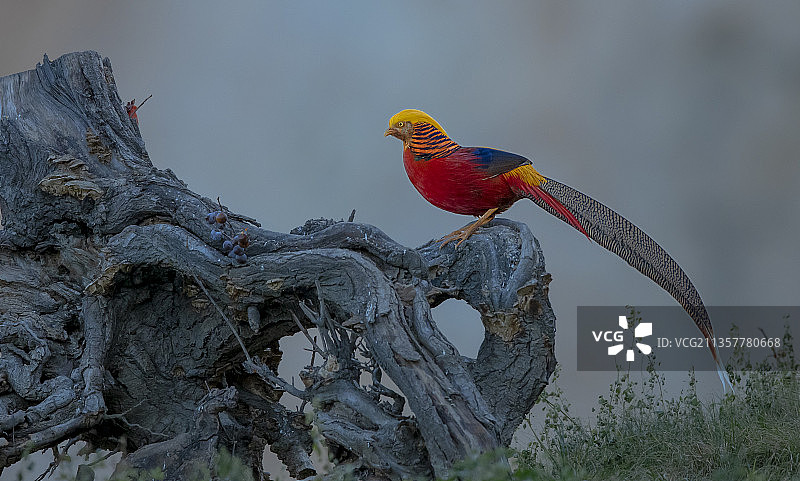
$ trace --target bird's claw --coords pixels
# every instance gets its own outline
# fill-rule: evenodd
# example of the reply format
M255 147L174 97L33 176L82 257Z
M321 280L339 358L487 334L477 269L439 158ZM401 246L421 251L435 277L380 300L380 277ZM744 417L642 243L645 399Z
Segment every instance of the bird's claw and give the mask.
M475 232L478 228L491 221L495 216L499 208L492 208L475 221L441 238L438 242L441 242L440 249L450 242L457 239L459 240L455 247L457 248Z
M466 240L473 234L474 230L469 228L469 227L462 228L444 236L436 242L440 242L439 248L441 249L451 242L457 240L458 240L455 246L456 249Z
M443 237L436 242L440 243L439 249L443 248L449 243L457 239L460 239L455 246L457 249L464 240L460 235L454 234L450 234Z

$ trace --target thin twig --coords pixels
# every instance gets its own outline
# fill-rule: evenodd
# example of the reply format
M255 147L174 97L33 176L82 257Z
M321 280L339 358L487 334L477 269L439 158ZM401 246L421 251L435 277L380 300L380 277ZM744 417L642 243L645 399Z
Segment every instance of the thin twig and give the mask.
M394 400L393 407L397 415L402 412L406 402L406 400L404 396L389 388L377 381L373 380L372 389L379 394L390 398Z
M62 460L67 454L68 449L77 442L78 442L79 438L75 437L70 439L60 454L57 446L53 446L52 449L54 459L47 468L35 481L41 481L46 477L44 476L52 475L60 464Z
M139 424L135 423L131 423L124 417L145 402L145 399L142 399L136 404L127 410L122 413L114 414L108 414L104 415L105 419L121 420L123 422L128 426L142 429L148 432L152 435L159 435L164 437L169 438L169 435L162 433L153 431Z
M779 362L778 355L778 353L774 345L770 347L773 357L776 361L776 363ZM764 329L760 327L759 326L759 331L761 332L764 339L769 339Z
M321 322L321 317L301 301L299 305L301 309L309 320L317 326L323 345L325 352L330 352L334 349L333 340L328 336L323 322Z
M248 371L256 374L266 381L271 383L286 392L302 400L309 400L311 396L308 392L298 389L283 379L276 375L267 367L263 365L248 361L244 365Z
M54 460L50 463L46 470L37 477L35 481L42 481L44 478L46 476L52 472L54 472L55 468L59 465L61 458L60 454L58 451L57 446L53 446L52 448Z
M160 436L166 438L170 438L170 435L164 433L158 432L153 431L146 427L140 424L136 423L132 423L127 420L123 414L107 414L103 417L106 419L118 420L124 423L126 426L141 429L145 431L154 436Z
M556 405L550 401L547 397L543 397L542 400L546 403L552 408L555 408L571 422L575 425L577 426L579 424L565 411L564 411L562 407Z
M150 99L153 95L151 94L145 99L141 102L137 108L137 109L142 107L146 101Z
M311 367L314 367L316 350L312 350L312 352L310 364ZM316 335L313 339L314 344L316 344Z
M326 355L326 352L319 347L314 341L310 335L308 331L302 324L294 313L295 312L291 311L291 315L293 319L305 336L312 346L312 350L316 352L320 352L321 354ZM313 364L313 353L312 355L312 366Z
M315 362L315 358L317 351L318 350L313 349L311 351L311 358L309 367L313 370ZM305 399L303 399L302 402L298 408L298 412L303 412L306 405L307 405L308 401ZM313 344L316 345L316 336L315 336L312 341Z
M214 300L203 284L197 276L192 272L192 275L196 282L204 292L206 296L221 316L229 326L240 345L245 355L248 362L252 363L252 359L247 350L241 338L232 323Z
M319 306L319 316L322 321L325 321L328 316L327 310L325 305L320 283L319 279L315 279L315 286L317 291Z
M327 352L338 352L337 346L339 345L331 334L330 329L332 326L322 294L321 288L318 279L315 283L317 289L319 306L319 314L316 313L302 302L300 304L301 309L312 322L318 327L318 331L323 342L323 345Z
M87 464L89 465L87 466L91 467L96 465L104 461L114 455L118 453L118 451L109 451L107 454Z
M138 407L144 403L146 399L141 399L140 401L130 408L121 414L123 416L129 414L130 412Z

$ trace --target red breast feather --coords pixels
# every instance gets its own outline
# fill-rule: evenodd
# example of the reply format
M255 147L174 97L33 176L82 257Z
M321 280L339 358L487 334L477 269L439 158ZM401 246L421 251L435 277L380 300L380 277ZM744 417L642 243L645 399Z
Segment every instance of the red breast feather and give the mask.
M445 157L434 157L427 159L417 159L410 149L404 149L403 160L409 179L422 196L432 204L442 209L459 214L479 216L493 208L505 210L521 197L513 191L506 181L499 176L488 177L486 170L481 168L475 161L477 157L467 148L459 148Z

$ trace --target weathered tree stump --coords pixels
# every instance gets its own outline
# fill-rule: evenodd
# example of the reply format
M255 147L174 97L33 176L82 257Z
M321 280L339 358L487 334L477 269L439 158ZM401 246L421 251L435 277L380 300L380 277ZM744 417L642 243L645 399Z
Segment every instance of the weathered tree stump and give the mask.
M220 447L236 453L260 479L262 453L268 444L296 478L313 475L311 423L316 425L340 469L351 470L358 479L394 479L445 475L452 464L468 455L507 445L554 370L554 316L547 297L548 277L539 245L525 225L500 219L457 249L430 244L415 250L401 246L374 227L350 222L310 221L289 235L261 229L254 219L227 211L229 230L247 230L251 240L245 265L232 261L211 238L205 214L220 208L216 202L190 191L171 171L153 168L135 122L128 117L116 89L109 61L94 52L80 52L45 61L34 70L0 78L0 458L0 471L30 452L81 439L98 448L124 451L122 466L139 469L162 468L169 480L184 479L201 466L208 469ZM430 308L449 298L463 299L480 312L486 333L476 361L462 356L435 326ZM277 341L302 329L317 329L316 363L301 372L302 390L277 377L276 370L282 354ZM285 391L309 403L311 416L285 408L278 400ZM397 393L380 382L383 372L398 386ZM362 386L363 372L371 373L372 382ZM230 319L245 349L222 316ZM414 416L402 415L406 402Z

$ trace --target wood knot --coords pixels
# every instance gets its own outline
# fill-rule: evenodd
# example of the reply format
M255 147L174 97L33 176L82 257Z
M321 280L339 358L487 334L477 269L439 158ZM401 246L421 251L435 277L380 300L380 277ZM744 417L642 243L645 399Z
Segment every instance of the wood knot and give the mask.
M506 342L510 342L521 332L521 325L519 319L519 315L515 312L495 312L485 314L481 316L482 321L484 326L487 331L499 337Z
M89 129L86 130L86 140L89 153L97 156L98 160L104 163L108 163L112 156L112 152L103 144L99 136Z

